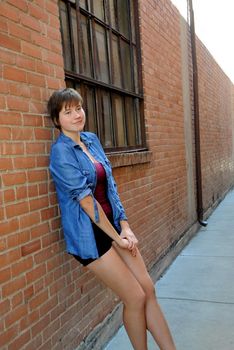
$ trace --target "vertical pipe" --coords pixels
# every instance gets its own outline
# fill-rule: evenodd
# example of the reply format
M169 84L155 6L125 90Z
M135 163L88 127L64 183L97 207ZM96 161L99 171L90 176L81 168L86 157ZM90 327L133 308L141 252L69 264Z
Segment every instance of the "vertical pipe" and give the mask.
M198 82L197 62L196 49L196 38L195 31L194 16L192 0L188 0L189 4L190 24L191 47L192 53L193 78L193 86L194 108L194 117L195 139L195 148L196 170L196 180L197 202L197 215L199 223L203 226L207 226L207 222L203 220L203 209L202 186L201 162L200 138L200 132L199 109L199 105Z

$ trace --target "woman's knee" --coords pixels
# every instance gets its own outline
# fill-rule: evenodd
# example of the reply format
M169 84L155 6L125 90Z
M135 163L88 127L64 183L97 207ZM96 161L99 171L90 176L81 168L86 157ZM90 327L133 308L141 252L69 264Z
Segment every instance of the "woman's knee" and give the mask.
M155 287L153 283L153 282L150 277L146 279L143 283L142 287L145 293L146 299L151 298L155 298L156 300L156 294Z
M126 298L123 302L125 305L126 306L137 308L142 308L145 306L146 300L146 295L143 289L142 289L140 285L139 287L135 287L131 292Z

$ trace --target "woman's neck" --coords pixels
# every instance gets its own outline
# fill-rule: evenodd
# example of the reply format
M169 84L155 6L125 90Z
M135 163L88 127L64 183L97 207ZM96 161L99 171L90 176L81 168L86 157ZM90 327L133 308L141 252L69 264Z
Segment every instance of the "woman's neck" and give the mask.
M80 132L73 133L67 132L63 130L62 131L63 133L74 141L76 144L80 145L82 142L80 136Z

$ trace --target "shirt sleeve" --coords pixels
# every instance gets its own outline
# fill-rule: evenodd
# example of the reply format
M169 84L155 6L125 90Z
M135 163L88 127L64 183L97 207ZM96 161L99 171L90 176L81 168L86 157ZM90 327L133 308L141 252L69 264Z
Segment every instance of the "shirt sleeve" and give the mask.
M60 190L64 192L73 200L79 201L89 195L93 196L95 218L95 222L98 222L99 220L98 210L95 198L94 197L92 191L87 182L87 177L83 174L75 157L71 149L65 145L55 144L51 151L50 164L49 168L54 181L56 186L59 186Z

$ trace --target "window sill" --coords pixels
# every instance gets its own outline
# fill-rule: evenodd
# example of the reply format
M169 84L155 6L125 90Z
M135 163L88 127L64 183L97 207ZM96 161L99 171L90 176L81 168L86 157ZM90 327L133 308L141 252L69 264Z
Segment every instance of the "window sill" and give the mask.
M150 151L141 151L143 152L138 151L140 152L136 152L116 153L107 153L107 156L110 162L111 162L112 168L116 168L120 167L129 166L146 163L150 162L152 159L152 152Z

